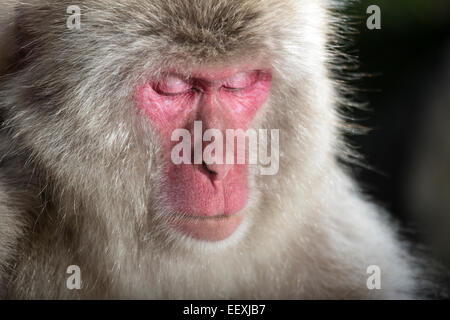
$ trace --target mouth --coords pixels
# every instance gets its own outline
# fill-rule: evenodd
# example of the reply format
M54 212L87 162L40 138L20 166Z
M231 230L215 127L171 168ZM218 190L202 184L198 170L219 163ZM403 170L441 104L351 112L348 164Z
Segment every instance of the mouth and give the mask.
M224 240L231 236L242 223L244 216L243 212L228 215L222 214L211 216L200 216L184 215L171 219L170 223L172 227L178 231L191 237L200 240L214 242Z

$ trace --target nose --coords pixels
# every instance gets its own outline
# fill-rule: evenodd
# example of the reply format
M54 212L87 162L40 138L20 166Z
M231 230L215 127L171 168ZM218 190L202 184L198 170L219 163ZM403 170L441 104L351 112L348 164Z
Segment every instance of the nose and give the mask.
M226 105L222 103L218 97L216 88L212 88L203 95L201 103L201 114L200 118L203 122L203 130L212 129L219 130L222 134L223 139L225 139L225 130L233 128L231 119L230 118L226 111ZM222 159L218 159L223 162L207 164L208 163L203 162L203 166L208 172L212 181L220 181L226 178L233 164L226 164L225 159L225 154L224 154ZM203 143L203 150L209 144L207 143ZM225 145L223 144L223 149L225 153ZM226 141L220 141L220 143L224 143Z

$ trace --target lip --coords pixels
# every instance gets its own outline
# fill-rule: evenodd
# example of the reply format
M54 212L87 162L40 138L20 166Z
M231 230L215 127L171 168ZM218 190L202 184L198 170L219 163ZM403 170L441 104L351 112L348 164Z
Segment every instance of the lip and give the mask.
M244 215L241 211L237 213L224 215L224 214L212 216L198 216L186 215L171 219L170 223L173 228L195 239L214 242L224 240L231 236L242 223Z

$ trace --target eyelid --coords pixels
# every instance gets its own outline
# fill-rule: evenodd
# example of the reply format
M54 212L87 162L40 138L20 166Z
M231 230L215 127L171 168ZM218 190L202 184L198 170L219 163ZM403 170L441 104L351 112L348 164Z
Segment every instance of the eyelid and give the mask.
M192 84L187 80L181 78L181 77L174 75L169 75L154 84L153 89L158 93L162 95L173 96L180 95L186 93L192 89Z
M249 72L241 72L228 79L224 82L223 87L227 89L234 90L244 89L254 84L257 80L257 76L258 72L256 71L251 71Z

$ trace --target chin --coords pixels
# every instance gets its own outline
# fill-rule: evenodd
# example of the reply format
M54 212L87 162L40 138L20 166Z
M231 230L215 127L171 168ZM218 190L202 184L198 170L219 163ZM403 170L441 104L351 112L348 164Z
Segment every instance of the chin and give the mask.
M229 215L222 214L211 216L192 216L184 215L179 218L176 218L170 221L171 227L180 232L200 241L215 242L226 240L234 234L243 222L245 214L242 210L240 211Z
M186 249L190 252L193 250L198 250L202 251L211 249L212 250L229 248L238 245L250 231L252 223L252 211L249 203L248 205L237 213L225 215L218 215L211 217L202 217L177 214L171 215L163 222L165 225L164 229L172 242L178 247ZM211 251L212 255L218 251Z

